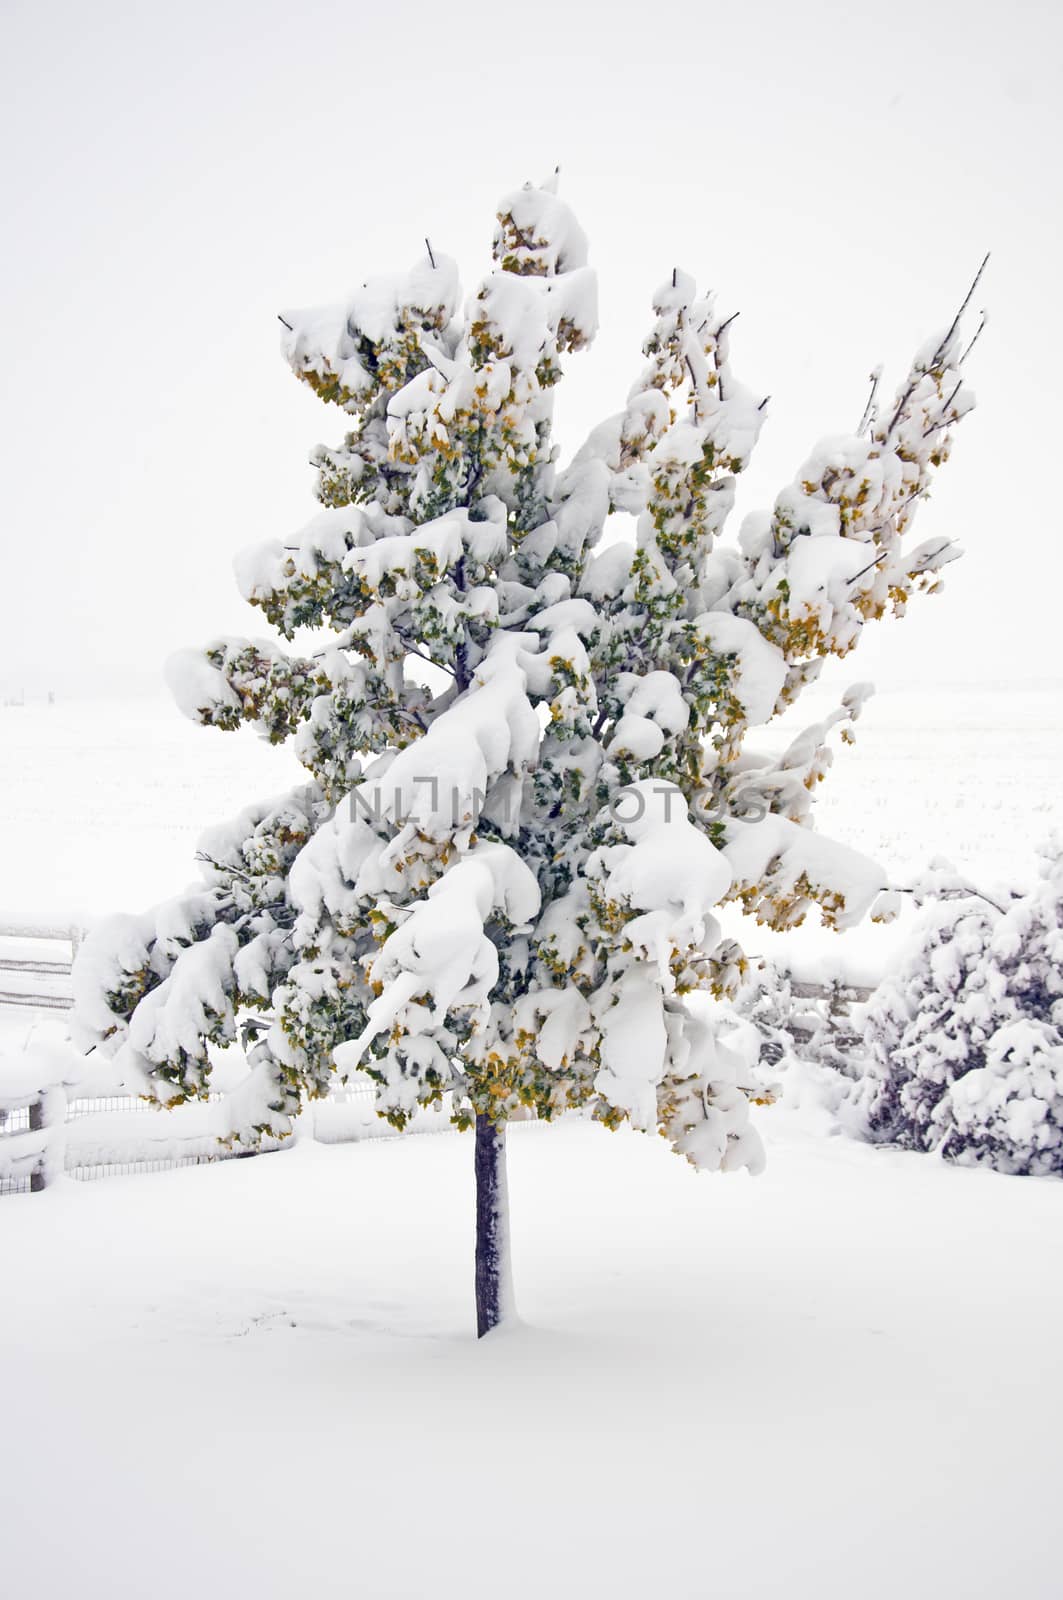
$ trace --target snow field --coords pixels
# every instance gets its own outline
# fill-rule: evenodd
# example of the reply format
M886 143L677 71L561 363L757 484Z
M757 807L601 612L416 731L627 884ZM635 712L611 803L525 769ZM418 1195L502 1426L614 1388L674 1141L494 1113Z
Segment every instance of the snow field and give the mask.
M474 1343L471 1289L472 1141L463 1135L292 1152L208 1168L52 1190L3 1202L8 1308L0 1328L7 1392L2 1476L7 1591L94 1596L483 1596L793 1596L823 1599L1057 1594L1055 1442L1063 1416L1057 1372L1063 1333L1063 1288L1054 1269L1063 1229L1063 1185L948 1169L931 1160L814 1138L775 1110L768 1171L762 1178L697 1176L657 1141L591 1127L516 1127L510 1143L517 1291L526 1326Z

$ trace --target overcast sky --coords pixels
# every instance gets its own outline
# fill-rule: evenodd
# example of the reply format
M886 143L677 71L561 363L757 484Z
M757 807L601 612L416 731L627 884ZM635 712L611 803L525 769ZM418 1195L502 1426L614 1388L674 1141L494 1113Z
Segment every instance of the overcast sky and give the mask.
M980 408L964 425L915 537L956 536L968 547L939 598L919 602L903 625L873 630L842 676L898 683L931 673L948 682L1060 676L1060 189L1063 30L1056 5L955 3L668 5L262 3L22 4L4 0L1 45L3 301L0 693L157 688L167 652L221 633L268 631L234 591L231 556L254 539L288 535L315 513L309 447L342 437L344 419L294 380L278 355L278 309L336 299L368 273L411 264L425 237L461 262L467 287L487 268L495 200L562 163L562 191L586 226L600 276L602 329L592 352L570 359L559 421L566 454L596 418L619 408L638 369L652 290L678 262L741 314L730 347L737 374L772 395L769 421L741 506L769 503L819 436L855 427L875 362L895 381L918 342L949 320L986 248L994 257L974 303L992 314L969 370Z

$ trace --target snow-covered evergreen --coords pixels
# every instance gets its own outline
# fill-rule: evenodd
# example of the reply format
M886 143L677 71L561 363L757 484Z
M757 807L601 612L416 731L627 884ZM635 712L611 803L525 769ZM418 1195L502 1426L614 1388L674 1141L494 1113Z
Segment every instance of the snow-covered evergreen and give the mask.
M904 965L877 992L866 1017L866 1039L874 1069L854 1096L870 1138L937 1152L965 1165L985 1164L1007 1173L1063 1175L1063 842L1057 837L1042 850L1037 885L1006 903L959 890L930 903Z
M476 1124L491 1218L503 1211L500 1134L521 1106L546 1119L578 1106L603 1123L658 1131L699 1168L758 1168L763 1155L748 1113L756 1088L750 1064L690 994L729 995L745 963L713 916L721 901L737 901L771 927L794 926L813 904L838 929L859 921L884 885L877 866L811 829L810 804L837 723L846 738L864 689L774 758L746 737L794 702L830 655L848 655L866 622L903 609L913 589L934 589L955 547L942 536L910 548L909 526L972 398L962 382L959 319L923 346L888 409L867 408L857 433L821 442L768 511L749 516L730 542L719 539L766 416L766 400L740 383L729 362L732 318L678 269L657 290L645 364L623 408L598 426L565 466L552 436L553 395L565 360L593 340L597 292L582 230L551 184L520 189L500 204L491 270L464 302L454 264L433 249L407 273L369 280L334 308L284 313L284 353L296 376L346 417L346 437L315 452L321 511L293 541L255 546L236 563L241 593L296 650L263 639L223 638L176 660L171 684L189 716L224 730L249 723L273 741L291 739L309 780L295 792L253 807L203 840L201 885L174 902L106 924L87 942L75 976L80 1038L118 1056L127 1083L166 1104L209 1091L212 1050L244 1037L249 1075L228 1101L234 1138L288 1133L302 1098L359 1069L374 1079L380 1113L400 1127L417 1107L449 1096L458 1125Z

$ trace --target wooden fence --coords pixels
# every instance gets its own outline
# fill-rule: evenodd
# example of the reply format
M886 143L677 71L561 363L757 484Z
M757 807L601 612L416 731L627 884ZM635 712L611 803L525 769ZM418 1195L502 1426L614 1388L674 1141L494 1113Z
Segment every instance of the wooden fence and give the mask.
M804 982L791 979L790 992L794 999L811 1003L809 1011L803 1015L795 1010L793 1022L787 1030L798 1047L814 1043L827 1044L842 1053L862 1046L862 1033L855 1027L852 1012L853 1006L866 1003L874 993L874 988L850 984L837 980L827 983Z
M0 1007L14 1007L39 1011L69 1010L71 1006L71 971L82 935L80 927L56 923L34 922L19 918L0 918Z

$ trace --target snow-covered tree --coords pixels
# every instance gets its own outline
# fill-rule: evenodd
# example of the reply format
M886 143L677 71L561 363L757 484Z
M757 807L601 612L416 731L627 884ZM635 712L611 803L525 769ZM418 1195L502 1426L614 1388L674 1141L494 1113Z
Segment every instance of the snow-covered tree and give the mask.
M551 183L510 194L499 210L491 270L464 303L454 263L432 250L407 273L368 280L336 307L284 314L283 351L295 375L347 419L344 439L315 453L321 511L292 543L261 544L237 559L241 593L295 650L261 639L223 638L176 661L171 682L186 713L223 730L250 723L272 741L290 740L309 777L296 792L254 807L203 840L201 887L144 915L111 921L87 944L77 977L80 1037L119 1055L127 1081L167 1105L209 1090L212 1051L243 1036L250 1070L229 1102L235 1139L286 1134L302 1101L359 1069L375 1082L379 1113L400 1128L419 1107L448 1098L456 1124L476 1128L478 1324L482 1333L502 1317L508 1292L504 1130L520 1107L548 1120L569 1109L659 1133L699 1168L756 1168L763 1157L748 1111L755 1080L695 993L726 997L744 966L739 948L722 939L714 908L731 899L774 927L795 925L813 903L839 929L860 919L883 884L878 867L811 830L811 793L829 763L828 724L816 724L779 759L756 754L746 736L795 701L829 655L848 655L867 621L902 610L914 588L933 588L955 549L943 538L910 549L905 535L972 397L962 384L959 319L922 348L887 411L869 403L857 433L823 441L766 513L748 516L736 540L720 537L767 410L730 368L731 317L678 269L657 290L643 368L626 401L562 467L552 431L553 399L564 361L593 340L597 293L583 232ZM855 690L834 717L846 736L864 692Z
M874 1068L855 1094L870 1138L921 1150L937 1150L946 1158L966 1165L985 1164L1011 1174L1063 1174L1063 841L1057 838L1042 849L1038 881L1031 890L1005 901L952 887L929 904L902 967L876 994L866 1017L866 1038Z

